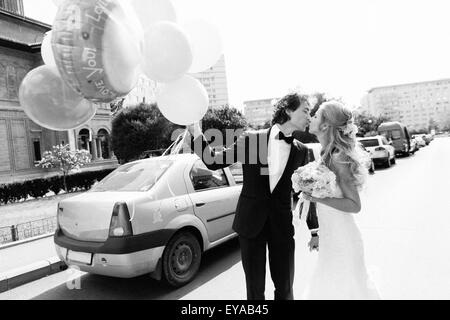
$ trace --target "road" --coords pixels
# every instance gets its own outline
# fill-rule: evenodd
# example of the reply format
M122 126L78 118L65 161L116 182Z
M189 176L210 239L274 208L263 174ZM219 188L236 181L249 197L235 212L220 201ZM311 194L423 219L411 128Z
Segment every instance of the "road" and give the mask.
M384 299L450 299L450 138L436 138L429 147L421 149L415 156L397 159L397 165L389 169L378 169L375 175L370 177L366 188L361 195L363 203L363 210L356 218L364 237L366 258L368 268ZM70 270L51 276L0 295L0 299L77 299L98 299L213 300L238 300L245 299L245 284L240 257L238 241L234 240L207 253L204 259L198 276L194 282L178 290L173 290L146 276L129 280L117 279L85 274L74 275L74 271ZM297 231L296 238L296 275L295 284L296 298L301 300L301 295L317 258L317 253L310 253L307 249L308 233L304 222L295 221ZM266 299L273 299L273 286L267 273ZM81 289L68 289L77 283ZM69 280L75 277L79 279L74 282Z

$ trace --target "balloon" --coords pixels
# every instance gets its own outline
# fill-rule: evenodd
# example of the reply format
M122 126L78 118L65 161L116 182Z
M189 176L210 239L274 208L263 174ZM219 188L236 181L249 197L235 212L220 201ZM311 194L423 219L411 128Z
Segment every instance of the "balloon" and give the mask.
M19 97L21 105L29 118L41 126L52 130L61 131L69 130L77 128L89 121L96 115L96 108L94 104L84 99L65 84L57 71L56 67L52 67L43 65L29 72L23 80L19 90Z
M170 82L180 78L188 71L191 66L193 58L191 48L186 34L177 24L170 22L158 22L145 33L144 58L142 66L143 72L150 78L155 81L162 82Z
M41 55L43 60L46 65L56 67L56 64L51 43L52 35L52 31L50 31L45 34L41 47Z
M110 102L119 97L127 95L136 85L140 71L139 65L142 57L143 41L143 34L142 27L138 22L138 18L134 19L126 5L116 0L101 1L83 0L64 1L58 11L54 22L52 42L56 63L63 78L69 86L89 100L95 102Z
M146 31L154 24L158 22L163 21L177 22L177 17L175 9L171 1L169 0L130 0L131 4L135 11L138 17L141 22L144 29Z
M202 20L192 20L183 24L183 28L188 36L193 53L193 62L189 71L189 73L196 73L204 71L215 65L223 54L223 44L219 29L209 22Z
M175 124L182 125L188 125L200 121L205 115L208 109L209 104L208 93L202 84L196 79L190 76L187 75L171 83L164 84L156 95L156 100L159 108L164 117Z

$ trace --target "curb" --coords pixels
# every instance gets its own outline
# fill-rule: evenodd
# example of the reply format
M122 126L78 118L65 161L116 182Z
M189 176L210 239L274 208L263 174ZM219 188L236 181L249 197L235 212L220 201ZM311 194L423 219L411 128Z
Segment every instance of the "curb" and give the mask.
M53 274L58 273L67 269L67 265L56 256L24 267L21 267L4 273L0 273L0 293L5 292L23 285L40 279Z

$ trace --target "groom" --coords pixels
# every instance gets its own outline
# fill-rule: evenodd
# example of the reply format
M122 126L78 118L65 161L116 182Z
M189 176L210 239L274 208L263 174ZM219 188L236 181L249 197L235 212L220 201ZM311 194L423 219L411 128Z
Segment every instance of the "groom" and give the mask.
M243 266L246 278L247 296L248 300L265 300L266 260L266 249L268 245L270 270L275 289L275 300L293 300L294 262L295 241L292 220L292 185L291 178L295 169L308 163L308 148L292 137L293 131L305 131L311 121L308 96L299 94L288 94L276 104L272 128L262 131L244 133L232 147L216 153L207 142L198 124L187 127L193 137L192 148L210 170L218 170L232 165L237 162L242 162L244 179L242 191L237 207L233 228L239 236ZM308 226L312 233L311 248L318 248L318 226L315 208L311 206L308 221Z

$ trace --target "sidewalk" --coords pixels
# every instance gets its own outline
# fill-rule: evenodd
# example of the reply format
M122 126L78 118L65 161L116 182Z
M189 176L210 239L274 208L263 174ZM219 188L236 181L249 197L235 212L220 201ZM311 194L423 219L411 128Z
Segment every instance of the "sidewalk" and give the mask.
M57 256L53 240L53 234L49 234L31 239L21 241L6 245L0 246L0 293L7 291L22 285L61 271L65 269L65 265Z

